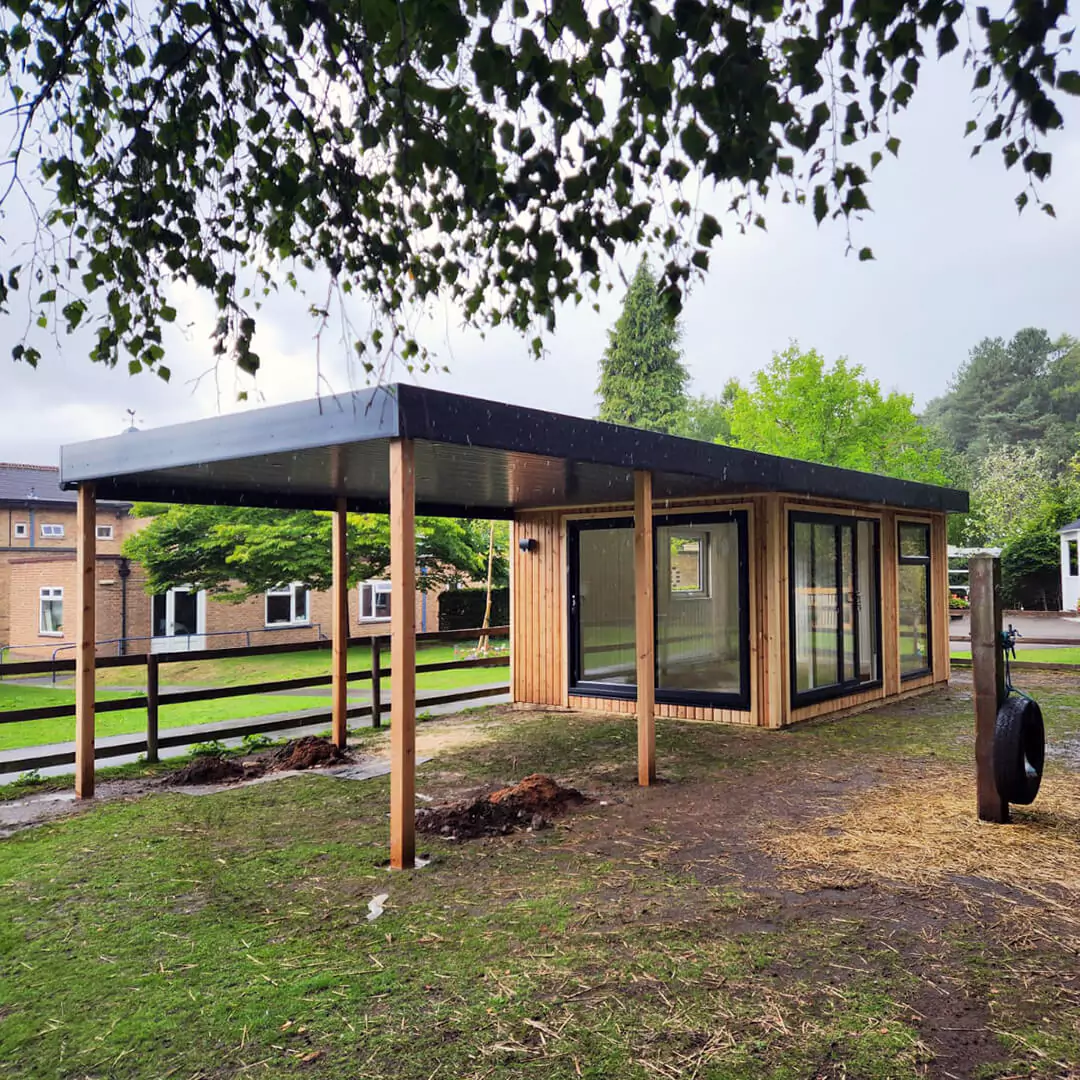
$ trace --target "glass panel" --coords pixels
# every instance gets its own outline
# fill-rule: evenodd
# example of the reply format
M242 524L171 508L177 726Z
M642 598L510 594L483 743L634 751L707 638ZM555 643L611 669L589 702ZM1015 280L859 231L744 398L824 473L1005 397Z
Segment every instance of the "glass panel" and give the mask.
M902 675L930 669L929 616L928 592L929 580L929 565L924 564L899 564L899 577L900 667Z
M291 591L284 593L268 593L266 603L266 621L268 625L291 622ZM179 622L179 611L177 618Z
M174 633L179 636L197 633L197 594L186 590L176 590L174 594Z
M854 536L854 526L845 525L840 528L841 550L841 580L840 585L841 601L842 665L842 677L844 682L852 682L857 679L856 664L856 626Z
M374 614L375 618L384 619L389 619L391 615L391 594L389 590L376 590L374 593Z
M831 524L796 522L794 529L794 551L795 573L793 582L795 623L796 688L801 692L838 683L837 631L838 597L836 570L836 528Z
M656 646L658 663L658 687L670 690L690 690L738 694L741 689L741 651L739 574L739 534L737 521L691 527L665 526L657 528L656 559L669 561L669 567L658 566L657 581L671 584L657 596Z
M1068 542L1069 554L1069 572L1070 576L1076 576L1080 575L1080 559L1078 559L1078 541L1072 540Z
M361 586L360 594L361 602L360 618L369 618L373 617L373 610L372 606L374 590L372 586L366 584Z
M166 594L155 594L152 598L152 635L160 637L165 636L167 632L166 623Z
M928 558L930 553L929 548L929 527L924 525L899 525L899 553L901 558L914 557Z
M294 613L295 621L306 621L308 618L308 590L302 586L298 586L294 588L295 602L295 611Z
M633 530L628 528L582 529L578 536L578 673L581 681L599 681L633 685L636 681Z
M62 632L63 624L63 604L62 599L49 597L41 599L41 616L40 629L42 633L57 633Z
M872 681L879 678L877 629L878 621L878 586L876 540L876 525L869 521L859 521L857 527L857 549L858 553L856 602L858 619L858 681Z

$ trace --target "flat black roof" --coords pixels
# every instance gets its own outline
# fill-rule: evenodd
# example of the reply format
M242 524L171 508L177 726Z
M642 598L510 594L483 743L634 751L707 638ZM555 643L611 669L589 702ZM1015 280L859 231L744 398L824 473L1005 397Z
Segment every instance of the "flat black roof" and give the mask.
M388 440L399 436L415 440L417 512L487 518L512 516L514 511L549 506L584 506L632 500L634 469L653 472L655 499L772 491L920 510L962 512L968 509L967 492L778 457L617 425L400 384L67 445L61 450L61 483L64 489L95 481L98 498L326 510L342 495L354 512L388 510Z

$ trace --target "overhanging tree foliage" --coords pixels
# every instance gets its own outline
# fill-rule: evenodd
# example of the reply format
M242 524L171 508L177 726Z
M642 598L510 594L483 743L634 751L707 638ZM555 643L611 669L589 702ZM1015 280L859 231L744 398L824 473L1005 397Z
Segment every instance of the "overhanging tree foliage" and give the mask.
M600 398L599 419L667 433L673 433L682 422L687 404L685 388L690 376L681 361L679 348L680 328L670 315L657 291L657 284L646 259L642 259L626 293L622 311L609 335L609 343L601 359L598 392Z
M133 514L152 518L146 526L125 541L124 552L146 569L148 590L155 594L180 585L203 589L223 599L238 601L273 588L299 582L319 591L329 589L332 583L331 550L332 515L322 512L178 505L167 507L136 504ZM483 580L487 571L489 524L456 519L417 517L417 589L429 591L443 585ZM353 514L348 517L349 584L386 577L389 572L389 520L385 515ZM498 587L507 583L507 528L497 523L493 580Z
M215 347L251 372L260 364L252 345L259 294L303 268L326 272L342 291L366 295L399 337L400 353L415 362L419 346L404 327L403 304L452 297L474 323L552 326L558 302L590 295L619 246L657 239L666 250L664 297L674 314L692 274L706 269L722 223L698 205L700 183L733 184L736 223L760 222L761 198L772 189L810 206L817 220L866 211L870 170L900 147L887 119L911 101L926 55L963 49L973 74L972 152L991 142L1034 183L1050 174L1052 159L1043 136L1062 125L1062 95L1080 93L1080 73L1059 63L1072 35L1066 0L1017 0L1002 13L952 0L788 0L784 3L623 0L346 0L331 4L302 0L151 0L135 6L125 0L0 0L0 76L10 92L5 114L14 136L0 179L0 208L7 215L19 193L29 200L38 230L31 252L7 254L0 283L0 310L17 319L16 357L37 363L45 333L92 324L95 361L163 368L162 328L177 317L169 285L188 281L215 298L220 314Z

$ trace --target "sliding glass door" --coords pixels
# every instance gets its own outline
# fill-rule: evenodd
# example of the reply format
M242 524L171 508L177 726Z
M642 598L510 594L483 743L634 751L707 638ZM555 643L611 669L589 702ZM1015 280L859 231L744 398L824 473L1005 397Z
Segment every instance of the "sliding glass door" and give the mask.
M877 521L792 512L789 525L790 583L789 611L792 690L795 704L804 704L857 691L880 682L880 592Z
M749 612L745 512L693 516L672 515L654 518L654 611L657 702L736 708L749 707ZM570 574L571 692L596 696L633 698L636 694L633 525L628 519L602 519L570 523Z

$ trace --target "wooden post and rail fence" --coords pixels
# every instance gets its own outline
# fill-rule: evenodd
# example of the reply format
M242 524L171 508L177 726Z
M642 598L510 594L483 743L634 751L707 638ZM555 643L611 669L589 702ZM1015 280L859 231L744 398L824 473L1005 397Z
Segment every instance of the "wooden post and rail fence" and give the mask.
M191 745L210 738L238 736L331 723L335 711L331 708L288 715L232 720L200 725L201 734L160 732L160 709L173 705L332 686L332 670L308 676L208 688L161 691L161 666L171 664L332 650L332 640L158 653L148 653L96 658L96 669L145 667L146 693L95 701L96 714L145 708L147 716L145 738L112 746L99 743L95 748L95 759L145 752L147 761L157 762L161 748ZM363 670L347 671L348 652L332 653L331 660L343 668L346 683L370 682L370 702L346 707L346 716L351 719L371 716L373 727L380 727L384 713L382 685L392 672L382 659L387 636L350 637L348 647L370 647L370 665ZM76 672L76 659L54 659L0 663L0 680ZM24 757L0 759L0 774L74 763L75 753L71 749L37 754L30 745ZM0 725L76 717L76 704L69 704L0 711ZM416 673L509 667L509 653L497 655L417 664ZM482 633L489 637L509 637L509 626L473 629L415 634L416 645L476 641ZM424 695L415 704L422 708L508 693L509 686L503 684ZM289 711L283 698L283 715Z

